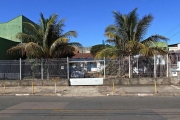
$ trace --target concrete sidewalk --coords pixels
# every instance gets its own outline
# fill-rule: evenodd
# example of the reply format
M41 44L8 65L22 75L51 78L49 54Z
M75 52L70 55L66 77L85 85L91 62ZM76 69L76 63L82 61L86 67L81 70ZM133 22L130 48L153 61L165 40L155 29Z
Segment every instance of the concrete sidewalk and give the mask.
M81 97L85 96L89 97L94 96L180 96L180 86L166 85L160 85L162 86L157 86L157 93L155 93L155 87L153 86L115 86L113 91L113 87L111 86L57 86L56 89L56 93L55 90L55 86L34 86L34 92L33 89L31 86L26 86L10 87L6 87L6 89L3 88L5 87L0 87L0 95L7 95L26 96L34 95L45 96L61 96L70 97L74 96Z

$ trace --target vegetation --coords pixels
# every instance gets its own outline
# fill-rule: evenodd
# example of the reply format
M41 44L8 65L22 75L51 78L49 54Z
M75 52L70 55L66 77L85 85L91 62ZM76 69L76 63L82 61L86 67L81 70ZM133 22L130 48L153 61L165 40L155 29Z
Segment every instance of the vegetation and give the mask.
M115 47L108 48L101 50L97 55L96 53L96 58L106 57L113 58L117 58L122 61L121 66L122 66L125 57L130 56L139 55L145 56L146 57L154 55L163 55L168 53L164 50L156 45L156 43L160 41L165 41L169 39L161 35L153 35L145 39L145 35L154 17L150 14L143 16L141 20L140 18L139 20L137 12L137 7L130 12L131 13L126 14L122 14L118 12L114 11L113 13L115 21L114 25L109 25L105 30L105 35L108 39L105 41L113 45ZM132 73L132 58L131 60L131 75Z
M93 46L92 46L90 50L91 54L94 56L100 51L106 48L111 47L109 44L103 45L105 44L98 44Z
M22 24L26 25L25 26L25 30L24 28L25 34L24 32L20 33L17 34L16 38L22 40L22 43L19 43L18 45L11 48L8 51L9 54L20 54L22 57L25 56L28 58L57 58L62 57L73 56L74 54L73 52L79 48L77 47L81 47L81 44L76 42L70 43L69 41L71 37L77 37L77 32L75 31L69 31L65 33L64 32L63 28L65 25L64 26L65 19L60 19L62 20L58 21L58 15L56 14L51 15L49 18L45 19L42 13L40 15L40 24L34 24L27 22Z

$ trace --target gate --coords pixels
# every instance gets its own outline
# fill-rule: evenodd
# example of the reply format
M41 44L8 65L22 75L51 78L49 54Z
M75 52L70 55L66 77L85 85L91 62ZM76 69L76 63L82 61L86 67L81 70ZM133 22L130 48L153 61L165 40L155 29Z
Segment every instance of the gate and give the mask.
M103 78L105 78L105 60L101 60L87 59L78 59L72 58L74 59L69 59L69 75L70 85L103 85Z

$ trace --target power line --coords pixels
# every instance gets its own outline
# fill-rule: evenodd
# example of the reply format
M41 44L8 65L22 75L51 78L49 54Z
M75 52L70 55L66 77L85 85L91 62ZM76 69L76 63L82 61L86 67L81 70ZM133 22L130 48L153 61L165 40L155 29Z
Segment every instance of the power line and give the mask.
M167 32L164 34L167 35L173 31L180 26L180 22L179 24L175 26L175 27L171 29Z
M180 33L180 31L178 31L178 32L171 36L170 38L171 38Z

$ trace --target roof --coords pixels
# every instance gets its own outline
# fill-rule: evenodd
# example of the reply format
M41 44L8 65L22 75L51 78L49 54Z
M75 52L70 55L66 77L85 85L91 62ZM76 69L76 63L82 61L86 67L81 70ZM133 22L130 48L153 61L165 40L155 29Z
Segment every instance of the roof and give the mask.
M71 58L93 58L93 55L90 53L77 53L76 55Z
M168 45L168 47L177 47L179 43L175 44Z

